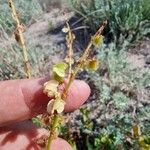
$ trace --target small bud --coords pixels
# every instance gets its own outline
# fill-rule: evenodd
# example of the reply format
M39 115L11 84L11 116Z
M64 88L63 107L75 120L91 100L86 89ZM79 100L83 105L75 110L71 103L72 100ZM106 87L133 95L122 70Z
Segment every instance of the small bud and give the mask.
M88 61L86 66L88 69L96 71L98 69L99 65L99 63L97 59L92 59L94 60L90 60Z
M71 62L70 62L70 58L67 56L65 59L65 61L66 63L71 63L73 66L74 62L74 60L75 59L71 58Z
M72 39L75 40L75 34L72 34Z
M95 46L100 46L98 45L102 44L103 40L103 36L102 35L98 35L94 37L92 37L92 44Z
M69 32L69 28L65 27L62 29L62 32L66 33Z
M19 43L17 44L21 44L20 37L19 33L16 31L15 30L14 34L15 40Z
M137 137L141 135L141 131L139 126L138 125L134 125L132 128L132 135L133 137Z

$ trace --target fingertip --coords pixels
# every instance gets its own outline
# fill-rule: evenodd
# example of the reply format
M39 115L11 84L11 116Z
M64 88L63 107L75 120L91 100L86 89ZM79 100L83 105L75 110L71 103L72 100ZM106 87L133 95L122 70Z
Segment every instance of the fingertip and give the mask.
M64 150L73 150L71 146L70 146L68 142L60 138L58 138L54 140L53 141L51 145L51 150L61 150L59 149Z
M49 102L50 98L47 97L43 92L43 84L48 80L45 78L39 78L41 79L36 79L26 80L28 79L20 80L4 81L0 83L0 94L1 96L0 101L1 105L0 112L1 110L0 121L0 126L5 125L11 123L28 119L41 113L45 113L47 104ZM88 98L90 94L91 91L89 85L84 82L85 81L75 80L71 86L67 97L65 109L65 112L69 112L79 108ZM11 110L11 113L8 111Z
M69 91L68 96L66 101L67 103L65 107L65 111L68 112L74 111L74 110L79 108L88 98L91 92L91 90L89 86L85 81L79 80L75 80L71 86Z

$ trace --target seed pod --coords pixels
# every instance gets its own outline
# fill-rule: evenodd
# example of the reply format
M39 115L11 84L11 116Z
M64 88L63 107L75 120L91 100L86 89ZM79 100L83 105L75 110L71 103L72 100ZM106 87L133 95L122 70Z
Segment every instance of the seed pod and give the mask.
M55 80L51 80L49 81L44 84L44 88L43 92L46 94L47 94L48 97L52 97L57 93L58 89L57 90L59 83L59 82Z
M103 36L102 35L99 35L92 37L92 44L95 46L100 46L98 45L102 44L103 40Z
M65 103L62 99L58 98L56 99L54 99L50 100L47 106L47 112L50 114L54 114L55 111L60 114L61 113L63 112L65 105Z
M86 66L88 69L96 71L98 69L99 65L99 63L97 59L91 59L93 60L89 60L86 65Z

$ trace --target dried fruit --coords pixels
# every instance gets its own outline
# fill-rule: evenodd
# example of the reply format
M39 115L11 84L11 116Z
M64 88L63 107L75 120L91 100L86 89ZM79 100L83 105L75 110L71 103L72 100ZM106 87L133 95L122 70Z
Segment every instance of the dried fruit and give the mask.
M65 105L65 101L61 100L63 99L57 98L55 99L50 100L47 106L47 112L50 114L54 114L55 111L59 114L63 112Z
M44 88L43 92L46 94L47 94L48 97L52 97L56 95L58 86L59 84L59 82L55 80L51 80L49 81L44 84Z
M132 136L137 137L141 135L141 130L139 126L138 125L134 125L132 128Z
M99 35L92 37L92 44L95 46L100 46L98 45L102 44L103 40L103 36L102 35Z
M98 69L99 65L99 63L97 59L92 59L94 60L89 60L86 65L86 66L88 69L96 71Z

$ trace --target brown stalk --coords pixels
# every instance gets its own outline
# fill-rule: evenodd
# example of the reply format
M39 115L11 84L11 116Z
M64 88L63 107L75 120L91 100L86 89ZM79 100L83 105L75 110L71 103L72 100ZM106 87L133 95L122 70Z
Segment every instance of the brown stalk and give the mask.
M84 64L90 53L92 49L91 49L93 44L92 41L92 39L91 39L88 45L83 54L78 61L78 62L75 67L73 72L72 72L68 82L65 89L63 94L62 95L62 99L65 100L66 100L67 94L69 89L77 74L80 69L82 69L82 67ZM104 21L102 24L102 25L98 30L93 37L96 37L97 35L101 35L103 31L107 24L107 21Z
M78 61L78 62L74 68L74 70L72 70L72 52L73 54L72 46L71 46L73 41L70 41L70 43L68 43L69 55L69 74L70 72L69 76L68 80L69 80L64 91L61 96L64 101L66 101L66 99L69 89L77 74L80 69L82 69L83 66L89 56L90 53L92 49L91 49L93 45L92 38L91 39L88 45L83 54ZM59 126L59 114L56 112L55 112L52 117L53 122L52 123L50 134L48 140L47 146L46 149L49 150L50 150L51 146L52 140L54 140L56 132L57 132L58 124ZM100 35L102 34L102 32L107 24L107 21L104 21L102 25L93 37L97 37L95 36ZM70 29L69 24L66 25L69 27L69 33L70 35L68 36L72 37Z
M72 45L73 47L73 42L74 38L69 25L67 21L66 25L67 23L67 28L69 29L67 42L68 52L68 61L69 69L68 80L70 77L72 72L72 68L73 56L73 49Z
M28 57L28 50L25 44L25 40L23 34L23 26L20 21L16 10L15 6L13 2L13 0L8 0L9 6L11 8L12 12L13 19L15 20L17 25L16 31L15 35L17 39L17 37L20 39L18 39L23 51L23 55L24 61L25 71L27 78L31 78L31 72L30 67L31 69Z

